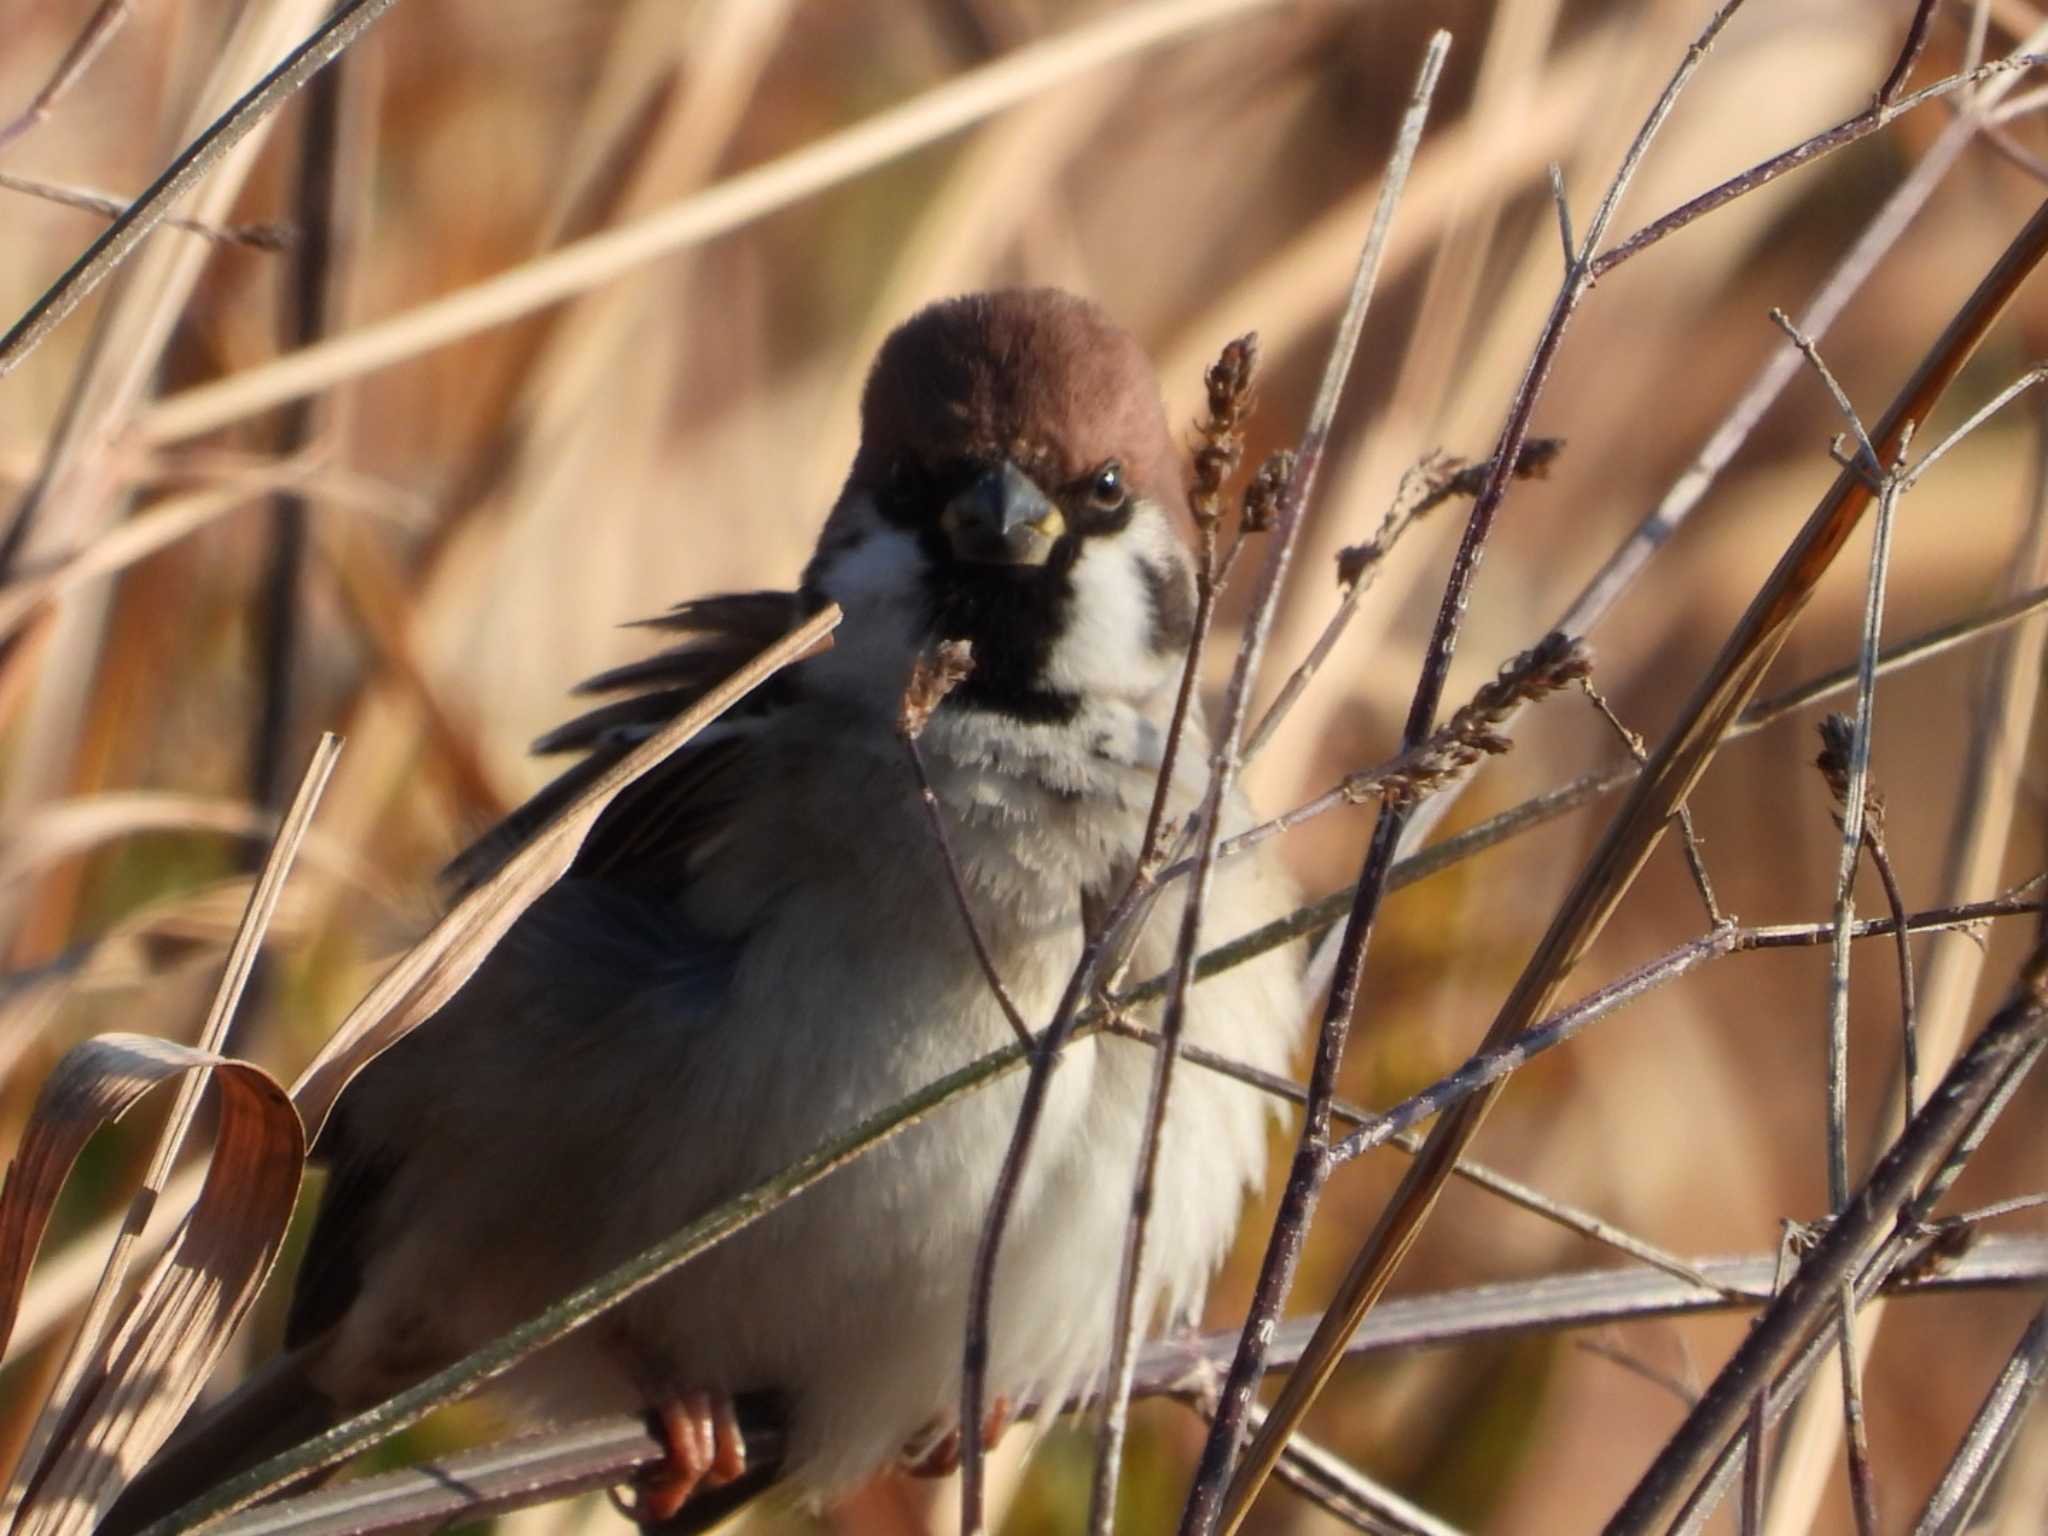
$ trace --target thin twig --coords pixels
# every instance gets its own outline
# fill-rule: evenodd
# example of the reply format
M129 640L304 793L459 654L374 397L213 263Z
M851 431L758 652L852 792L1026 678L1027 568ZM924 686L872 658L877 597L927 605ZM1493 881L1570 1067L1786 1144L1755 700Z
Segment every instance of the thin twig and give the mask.
M974 912L971 896L950 838L943 806L932 785L919 743L923 729L943 699L972 673L971 645L964 641L941 642L934 656L919 656L903 696L897 732L903 742L948 880L975 956L992 993L1019 1042L1029 1050L1035 1045L1033 1033L1002 977Z
M1952 1155L1988 1121L1981 1114L2036 1059L2048 1034L2048 942L2027 959L2010 1000L1982 1030L1857 1192L1840 1210L1776 1301L1767 1308L1685 1422L1663 1449L1606 1527L1607 1536L1644 1536L1661 1527L1695 1483L1712 1473L1715 1461L1732 1444L1755 1394L1765 1389L1834 1314L1839 1285L1863 1271L1909 1201L1917 1207L1937 1196L1938 1172L1959 1165Z
M1858 443L1858 459L1878 487L1878 507L1859 647L1857 704L1839 781L1841 845L1836 879L1834 921L1837 938L1832 947L1828 1007L1827 1158L1830 1209L1838 1212L1848 1195L1848 1020L1850 945L1848 941L1854 914L1854 877L1864 840L1876 668L1896 506L1901 493L1896 464L1883 461L1847 394L1824 363L1814 342L1800 333L1782 311L1774 310L1771 317L1791 338L1842 411ZM1902 460L1915 422L1903 421L1895 457Z
M1189 500L1199 542L1196 564L1196 608L1167 740L1132 882L1133 888L1154 884L1164 848L1168 809L1223 574L1217 544L1222 494L1242 456L1245 429L1254 407L1258 358L1257 335L1247 334L1227 343L1205 376L1209 409L1198 430ZM1114 1522L1140 1328L1140 1286L1169 1093L1184 1034L1184 987L1175 999L1170 981L1168 1007L1156 1058L1122 1244L1110 1337L1112 1342L1091 1484L1089 1530L1096 1536L1108 1536ZM1113 967L1110 985L1115 986L1146 917L1141 910L1126 928L1125 957Z
M2048 365L2036 365L1995 395L1911 467L1901 472L1901 491L1912 490L1923 475L1956 446L2007 405L2048 377Z
M1739 1536L1761 1536L1765 1522L1770 1393L1764 1390L1756 1394L1751 1407L1748 1445L1743 1461L1743 1487L1739 1518ZM1770 1294L1774 1301L1783 1291L1792 1269L1797 1244L1803 1240L1803 1230L1788 1220L1782 1224Z
M1574 238L1570 212L1561 164L1553 160L1547 167L1550 187L1559 229L1565 266L1569 269L1580 259L1580 250Z
M1693 882L1702 900L1709 922L1717 926L1727 921L1716 897L1688 805L1682 805L1676 813L1682 846ZM1648 755L1643 737L1624 723L1610 703L1588 678L1580 681L1581 690L1618 737L1639 767L1647 765Z
M1160 1030L1164 1039L1152 1085L1147 1124L1152 1128L1136 1198L1143 1196L1157 1150L1157 1126L1163 1113L1200 951L1201 923L1214 875L1223 821L1235 802L1251 698L1278 613L1280 598L1300 537L1342 393L1351 368L1393 224L1451 42L1450 33L1438 29L1430 38L1388 159L1377 204L1311 411L1284 489L1275 505L1259 581L1226 691L1195 846L1196 867L1188 882ZM1096 1519L1107 1522L1114 1503L1097 1499ZM1137 1323L1133 1316L1122 1320L1127 1339ZM1318 1112L1312 1093L1308 1114L1313 1120ZM1113 1382L1112 1395L1121 1394L1121 1382Z
M1877 672L1880 677L1939 655L1962 644L1993 635L2048 608L2048 587L2038 587L1988 606L1968 616L1893 645L1880 654ZM1730 732L1731 738L1752 733L1796 711L1856 686L1861 664L1854 661L1748 707Z
M1917 1108L1919 1068L1916 991L1910 945L1906 935L1904 897L1884 839L1885 801L1874 785L1866 787L1863 844L1879 874L1893 918L1900 926L1895 945L1899 977L1902 1050L1903 1117L1909 1119ZM1854 725L1845 715L1831 714L1821 721L1822 750L1816 761L1840 811L1847 804L1849 766L1854 744Z
M1598 1339L1577 1340L1575 1346L1580 1351L1603 1359L1658 1387L1689 1408L1697 1401L1697 1389L1675 1375L1614 1344Z
M248 1510L208 1527L213 1536L363 1536L390 1531L437 1529L619 1483L667 1454L643 1417L619 1415L457 1452L413 1468L367 1476ZM1704 1285L1635 1270L1599 1269L1399 1298L1376 1311L1352 1343L1349 1358L1360 1359L1544 1331L1728 1312L1769 1294L1772 1259L1763 1255L1699 1260ZM1891 1293L1934 1296L2036 1286L2048 1280L2048 1239L1988 1238L1949 1268L1922 1275L1893 1275L1884 1288ZM1222 1368L1235 1344L1234 1332L1166 1338L1148 1346L1139 1368L1138 1395L1192 1397L1198 1380ZM1271 1353L1272 1370L1288 1369L1307 1340L1312 1319L1284 1325ZM771 1432L757 1436L749 1425L749 1453L779 1454Z
M1218 755L1216 777L1198 854L1197 890L1205 883L1214 859L1223 795L1241 764L1240 746L1251 685L1272 626L1280 590L1321 461L1397 207L1450 42L1449 34L1439 30L1432 38L1385 174L1373 221L1279 513L1253 623L1248 625L1229 693L1226 750ZM1357 992L1357 965L1346 975L1342 960L1319 1038L1316 1069L1311 1081L1300 1153L1275 1227L1252 1316L1277 1317L1319 1176L1315 1151L1326 1139L1337 1064ZM1183 1536L1214 1529L1258 1367L1260 1325L1248 1326L1222 1393L1183 1517ZM1182 937L1181 983L1191 978L1196 901L1191 897ZM1503 477L1516 461L1516 443L1509 442L1495 468ZM1428 731L1414 731L1409 744L1421 741Z
M102 0L90 19L73 41L26 109L0 130L0 151L44 121L132 13L133 0Z
M173 214L165 217L162 223L214 242L273 252L287 249L293 242L295 232L290 226L269 221L222 226ZM0 171L0 188L108 218L118 217L128 205L125 201L89 189L55 184Z
M171 205L214 166L228 151L388 10L396 0L344 0L328 20L191 143L0 339L0 378L13 371L28 353L89 294L163 218Z
M1925 47L1936 0L1919 0L1896 62L1877 93L1874 106L1881 112L1893 104Z
M1853 1282L1845 1275L1838 1288L1838 1325L1845 1439L1847 1449L1852 1508L1858 1536L1878 1536L1879 1524L1875 1473L1872 1466L1854 1324L1856 1307Z
M1961 90L2042 63L2040 56L2023 52L1951 76L1881 107L1876 105L1728 179L1651 222L1600 254L1591 264L1596 278L1708 213L1771 182L1786 173L1882 129L1906 111Z
M1963 1225L1976 1225L2006 1216L2048 1206L2048 1193L2038 1193L1999 1201L1958 1214L1948 1220Z
M1960 1536L1995 1477L2027 1413L2048 1380L2048 1304L2033 1316L1972 1422L1914 1527L1914 1536Z
M1333 1091L1375 921L1407 823L1406 807L1382 806L1340 947L1311 1077L1309 1111L1262 1266L1240 1353L1226 1382L1181 1529L1184 1536L1235 1532L1285 1443L1333 1370L1346 1332L1369 1310L1457 1157L1428 1150L1411 1168L1395 1198L1395 1224L1408 1234L1387 1246L1385 1218L1344 1283L1307 1366L1290 1377L1266 1424L1235 1471L1236 1448L1271 1328L1284 1305L1308 1224L1329 1169L1326 1104ZM1571 263L1511 404L1451 569L1404 730L1404 746L1419 743L1431 734L1477 570L1529 428L1531 416L1573 314L1594 280L1593 266L1583 259ZM1727 0L1702 30L1628 149L1586 232L1583 250L1597 249L1635 172L1683 89L1742 0Z

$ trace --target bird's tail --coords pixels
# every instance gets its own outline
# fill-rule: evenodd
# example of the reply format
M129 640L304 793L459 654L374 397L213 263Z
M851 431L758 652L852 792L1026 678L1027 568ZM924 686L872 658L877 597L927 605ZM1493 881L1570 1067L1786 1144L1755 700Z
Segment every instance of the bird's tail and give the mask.
M131 1536L232 1477L330 1427L338 1417L335 1404L307 1377L305 1351L292 1351L276 1357L215 1406L192 1413L127 1488L97 1527L95 1536Z

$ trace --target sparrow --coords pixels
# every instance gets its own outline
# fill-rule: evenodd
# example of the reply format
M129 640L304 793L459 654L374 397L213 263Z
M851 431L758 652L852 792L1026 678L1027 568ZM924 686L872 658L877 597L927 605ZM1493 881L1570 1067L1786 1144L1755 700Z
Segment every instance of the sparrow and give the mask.
M755 592L689 601L655 622L679 643L581 685L605 701L536 744L580 759L450 866L457 891L484 879L589 781L764 646L829 601L845 611L835 646L784 672L608 806L565 877L530 908L445 1010L369 1064L347 1091L315 1152L329 1178L291 1306L283 1352L237 1395L174 1437L101 1529L129 1531L244 1466L419 1381L878 1111L1015 1038L982 968L898 731L912 666L942 642L967 642L972 669L929 718L919 743L970 909L999 975L1033 1029L1048 1022L1084 946L1084 911L1121 891L1137 860L1193 626L1186 476L1141 346L1092 303L1050 288L971 294L926 307L888 337L867 376L858 451L795 592ZM641 1514L659 1520L718 1483L750 1490L768 1472L813 1501L858 1485L911 1450L955 1433L972 1262L1024 1089L1018 1073L931 1116L514 1371L501 1395L541 1420L651 1412L671 1455L642 1490ZM1120 1253L1155 1062L1147 1044L1100 1034L1070 1043L1059 1062L996 1272L988 1382L1007 1401L1060 1402L1108 1363ZM1160 1157L1140 1315L1152 1327L1191 1320L1265 1166L1274 1100L1222 1074L1177 1074ZM1270 1073L1285 1072L1305 1018L1298 954L1279 950L1194 987L1185 1040ZM1292 910L1294 887L1264 850L1219 865L1204 925L1219 940ZM1167 803L1183 818L1203 795L1210 752L1198 706L1189 717ZM1130 975L1168 968L1182 887L1173 886L1134 944ZM749 1472L736 1403L774 1414L783 1434L778 1465ZM1251 824L1240 800L1225 807L1226 832Z

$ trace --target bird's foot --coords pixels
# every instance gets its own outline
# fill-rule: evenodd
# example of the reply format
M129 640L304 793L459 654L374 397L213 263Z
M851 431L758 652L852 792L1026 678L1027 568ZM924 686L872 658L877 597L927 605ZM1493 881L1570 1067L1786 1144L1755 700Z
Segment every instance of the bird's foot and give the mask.
M961 1459L961 1434L956 1426L923 1450L923 1439L905 1448L903 1470L910 1476L921 1478L944 1478L959 1470ZM984 1449L994 1447L1010 1424L1012 1408L1007 1397L999 1394L994 1400L983 1423L980 1440Z
M746 1448L731 1396L699 1388L662 1401L651 1411L652 1429L667 1453L662 1461L644 1469L636 1480L637 1500L625 1511L640 1524L654 1527L674 1517L696 1490L722 1487L741 1477L747 1469Z

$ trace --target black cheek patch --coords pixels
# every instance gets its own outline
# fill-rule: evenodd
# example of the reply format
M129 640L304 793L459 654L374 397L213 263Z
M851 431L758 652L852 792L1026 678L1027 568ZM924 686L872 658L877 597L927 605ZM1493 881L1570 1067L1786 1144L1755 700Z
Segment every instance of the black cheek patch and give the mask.
M1150 612L1149 643L1154 654L1163 656L1185 652L1192 638L1194 625L1194 596L1185 569L1176 563L1162 563L1142 558L1137 562L1145 587Z
M974 668L953 697L960 705L1002 714L1027 723L1066 724L1080 713L1081 699L1070 693L1044 686L1042 678L1052 650L1067 624L1072 597L1072 549L1067 547L1041 568L976 567L937 556L925 573L929 631L937 638L968 640L973 646Z

